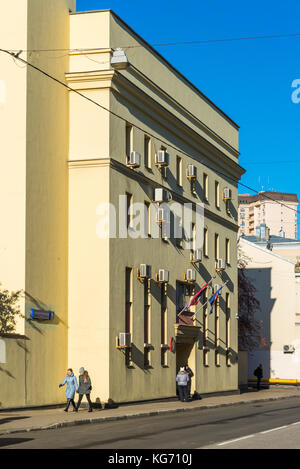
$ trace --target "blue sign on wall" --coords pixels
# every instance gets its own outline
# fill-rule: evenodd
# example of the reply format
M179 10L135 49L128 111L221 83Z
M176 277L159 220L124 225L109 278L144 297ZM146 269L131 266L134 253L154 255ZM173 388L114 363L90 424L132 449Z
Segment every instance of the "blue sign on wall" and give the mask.
M48 320L49 321L54 319L54 312L50 311L39 310L31 309L31 313L30 315L31 319L33 319Z

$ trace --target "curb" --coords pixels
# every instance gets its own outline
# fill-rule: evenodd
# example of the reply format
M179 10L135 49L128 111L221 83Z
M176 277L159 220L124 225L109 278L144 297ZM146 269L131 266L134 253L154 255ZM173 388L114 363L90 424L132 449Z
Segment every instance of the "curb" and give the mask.
M142 412L134 414L128 414L117 416L103 417L69 421L56 423L45 426L33 427L15 430L9 430L2 432L0 430L0 436L19 433L23 433L36 431L56 429L81 425L92 424L96 424L117 421L138 418L154 416L165 414L200 410L204 410L225 407L235 406L244 404L248 404L288 399L300 396L294 395L256 399L245 401L246 400L231 403L215 404L209 404L194 408L188 407L173 409L169 409L157 411Z

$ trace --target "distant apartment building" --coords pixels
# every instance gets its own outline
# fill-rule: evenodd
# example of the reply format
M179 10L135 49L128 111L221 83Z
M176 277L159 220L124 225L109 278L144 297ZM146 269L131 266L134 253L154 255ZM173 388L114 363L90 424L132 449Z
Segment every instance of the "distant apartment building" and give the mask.
M245 236L254 235L256 228L261 224L266 224L270 231L270 235L280 236L293 239L297 239L297 207L299 202L296 194L283 193L279 192L262 191L252 197L250 194L240 194L238 197L238 213L239 235Z

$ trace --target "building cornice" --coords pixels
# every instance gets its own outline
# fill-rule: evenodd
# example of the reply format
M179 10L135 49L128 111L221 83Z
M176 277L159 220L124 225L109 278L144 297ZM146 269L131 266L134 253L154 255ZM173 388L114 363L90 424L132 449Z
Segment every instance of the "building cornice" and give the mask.
M199 154L199 146L201 146L201 152L205 158L211 162L215 166L219 166L224 171L228 172L229 168L232 172L234 177L240 178L246 171L234 160L227 156L210 142L190 127L176 116L122 75L116 74L113 78L113 83L124 87L129 94L136 98L132 100L114 86L113 91L118 93L125 100L133 105L138 109L149 116L153 120L157 120L161 126L165 127L167 131L173 134L177 139L179 134L182 140L190 146L194 147L195 151ZM167 123L171 124L170 128L163 124L161 119L155 119L154 115L160 115ZM206 164L203 162L191 154L188 155L199 163ZM145 106L139 105L139 103L147 105ZM175 130L179 131L181 134L176 133ZM186 138L182 137L184 132ZM218 164L222 161L223 165ZM177 149L180 153L180 148ZM150 114L150 108L152 111Z
M75 84L74 91L80 91L111 87L113 92L118 93L125 100L133 105L154 120L157 120L162 127L163 125L162 121L155 119L154 115L159 115L168 123L172 125L170 127L164 126L167 130L178 137L178 133L176 133L174 127L181 133L180 138L190 146L194 147L195 151L199 154L199 146L201 146L201 152L205 158L211 162L214 166L219 166L222 171L231 172L228 176L231 177L240 178L246 171L235 161L218 149L210 142L185 123L129 80L122 75L117 73L113 70L100 70L96 71L92 71L74 72L66 74L66 79L69 84ZM122 87L130 94L126 97L119 88L118 85ZM199 163L205 166L205 162L203 162L191 154L190 157L195 159ZM150 108L154 111L150 114L146 109ZM211 132L211 138L216 139L215 135ZM136 100L131 100L128 96L133 96ZM141 105L146 103L146 107ZM160 136L157 136L158 141Z
M237 149L236 149L210 128L196 116L174 98L161 88L155 83L134 66L130 66L128 70L132 74L137 76L145 82L153 90L165 100L168 101L175 108L198 126L209 135L214 138L237 158L241 155Z

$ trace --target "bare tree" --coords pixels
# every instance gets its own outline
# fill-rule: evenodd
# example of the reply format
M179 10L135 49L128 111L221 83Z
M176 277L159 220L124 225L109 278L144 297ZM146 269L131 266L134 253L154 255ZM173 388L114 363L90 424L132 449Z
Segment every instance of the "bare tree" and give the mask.
M0 334L4 334L11 333L15 332L16 326L16 322L18 317L25 317L21 314L19 302L22 295L22 291L10 292L4 289L4 290L0 288Z
M238 296L238 313L239 317L238 336L239 350L251 351L260 347L266 345L264 337L262 335L262 322L255 319L255 313L260 311L260 303L256 296L256 287L246 274L246 268L250 260L250 258L245 255L240 247L238 247L238 287L239 291Z

